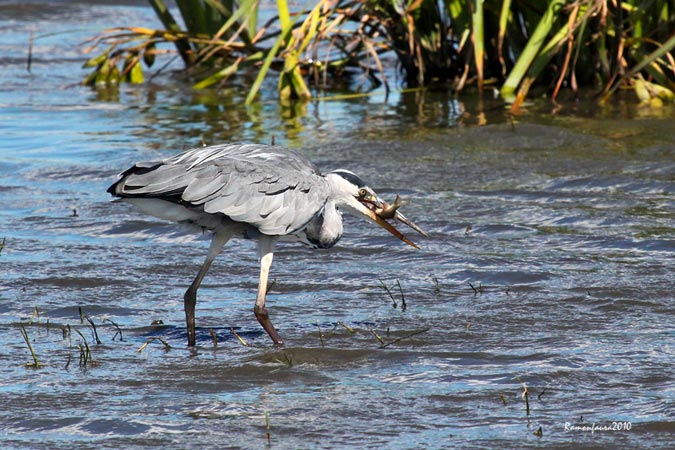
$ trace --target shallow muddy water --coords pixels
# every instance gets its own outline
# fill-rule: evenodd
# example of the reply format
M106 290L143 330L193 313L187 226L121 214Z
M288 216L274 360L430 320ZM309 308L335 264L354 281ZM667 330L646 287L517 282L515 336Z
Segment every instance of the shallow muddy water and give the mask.
M322 101L282 112L271 94L247 110L239 91L218 97L193 91L170 73L139 87L123 86L118 94L73 85L84 76L80 43L105 27L118 24L156 24L150 8L101 4L0 2L0 143L0 264L0 443L3 448L477 448L670 448L675 438L674 378L675 291L675 111L640 109L625 101L600 109L592 104L566 105L554 115L549 103L536 103L512 122L501 105L429 92L373 96L349 101ZM204 259L209 241L110 200L105 190L120 171L137 161L164 157L195 145L236 140L269 143L274 135L277 143L298 148L324 170L341 167L357 172L388 200L398 193L411 201L404 211L429 233L416 252L370 224L348 217L345 236L333 250L318 251L280 244L271 273L277 282L267 299L271 314L287 345L275 349L252 315L258 272L253 243L232 241L213 266L200 291L197 307L198 348L187 349L181 296ZM25 68L29 31L37 34L30 75ZM42 368L26 367L33 360L21 333L23 325ZM81 323L80 310L95 323L99 345L88 322ZM251 345L245 347L231 334L231 327ZM382 287L391 286L393 300Z

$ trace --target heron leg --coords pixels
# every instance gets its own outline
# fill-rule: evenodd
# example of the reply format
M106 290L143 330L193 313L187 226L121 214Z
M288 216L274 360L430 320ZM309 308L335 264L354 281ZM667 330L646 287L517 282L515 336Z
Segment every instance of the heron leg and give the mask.
M277 238L269 236L262 235L259 241L260 265L260 277L257 297L254 312L257 319L276 345L283 346L283 341L271 322L268 312L265 306L265 300L267 289L270 268L273 260L273 249L276 242Z
M206 259L192 283L185 293L184 298L184 307L186 318L188 337L188 346L195 346L196 342L195 323L195 312L197 291L203 279L215 258L221 251L226 242L230 239L232 233L214 232Z

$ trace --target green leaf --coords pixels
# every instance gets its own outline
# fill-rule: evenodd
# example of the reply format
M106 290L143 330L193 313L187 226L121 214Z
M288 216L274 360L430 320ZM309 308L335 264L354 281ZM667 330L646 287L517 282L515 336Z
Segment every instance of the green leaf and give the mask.
M282 30L289 30L292 25L288 5L287 0L277 0L277 6L279 18L280 23Z
M120 72L117 66L113 63L108 78L107 83L115 85L119 84L121 77Z
M110 76L111 70L111 65L110 60L106 60L106 62L102 64L97 72L94 80L96 85L103 85L107 84Z
M475 0L475 9L472 15L472 28L473 32L472 37L474 49L474 59L478 80L477 79L479 91L482 91L483 85L483 79L484 75L483 71L484 61L484 33L483 0Z
M270 67L273 60L276 56L283 43L290 37L293 25L293 23L288 23L287 28L284 28L278 37L273 46L269 51L257 76L246 98L245 103L246 105L250 105L253 101L258 92L263 81ZM277 1L285 3L285 0L279 0Z
M204 89L209 87L223 79L237 72L240 68L252 66L257 62L263 59L264 53L260 51L249 56L239 63L236 62L215 73L193 85L193 89Z
M142 67L139 60L136 60L136 63L132 67L129 73L129 81L133 84L142 84L144 81L144 76L143 72Z
M104 52L87 60L83 65L82 68L96 67L100 65L107 60L110 53L115 46L111 46Z
M551 0L550 4L539 22L535 30L530 37L527 44L507 78L501 89L501 93L504 98L511 98L524 77L528 69L539 52L544 40L551 30L559 14L560 9L564 6L565 0Z
M286 54L284 62L284 68L279 78L278 87L279 95L281 99L289 99L295 96L299 98L306 99L311 98L311 94L299 69L298 62L298 51L292 50Z
M651 98L658 98L662 100L671 101L675 100L675 93L669 89L657 84L638 78L633 79L634 85L634 89L641 102L645 102L651 100Z
M182 31L180 27L177 23L163 0L149 0L149 2L155 11L157 15L166 29L175 32L180 32ZM191 66L194 62L194 56L189 41L183 38L184 39L177 39L174 43L186 66Z
M98 76L99 68L98 68L94 70L85 78L85 80L81 83L86 86L91 86L95 85L96 81L96 77Z
M236 62L232 64L193 85L193 88L198 90L207 88L212 85L229 76L237 72L240 64Z
M154 42L150 42L145 48L143 54L143 59L148 68L152 67L155 61L155 55L154 50L155 52L156 47Z
M639 100L644 103L650 100L652 96L649 90L646 85L646 82L638 78L634 80L634 90Z

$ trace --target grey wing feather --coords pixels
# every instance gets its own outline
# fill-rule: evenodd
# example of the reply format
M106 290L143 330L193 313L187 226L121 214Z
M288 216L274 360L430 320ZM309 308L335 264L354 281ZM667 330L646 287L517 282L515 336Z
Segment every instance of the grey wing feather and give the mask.
M244 144L227 144L193 149L163 161L140 163L123 173L121 179L107 190L120 197L142 197L157 198L182 204L188 208L201 210L209 214L222 214L236 221L251 224L265 234L280 235L292 233L301 229L322 210L330 191L326 181L314 165L297 152L279 147Z

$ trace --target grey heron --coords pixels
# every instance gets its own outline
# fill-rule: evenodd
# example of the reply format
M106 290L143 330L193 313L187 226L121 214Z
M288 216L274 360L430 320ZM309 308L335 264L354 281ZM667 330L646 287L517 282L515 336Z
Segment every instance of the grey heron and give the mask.
M197 291L210 266L228 240L237 237L257 240L260 265L259 285L254 310L257 319L276 345L283 345L283 341L272 324L265 303L268 279L275 245L279 240L299 241L315 248L329 248L335 245L343 234L342 211L361 216L383 227L395 236L413 247L418 247L384 218L398 220L426 236L422 230L398 211L400 200L388 205L358 176L348 170L336 170L322 175L313 163L296 151L276 146L249 144L222 144L192 149L163 160L138 163L120 174L119 179L107 189L110 194L134 205L142 211L162 219L195 225L213 233L206 259L184 295L184 302L189 346L195 346L195 311Z

